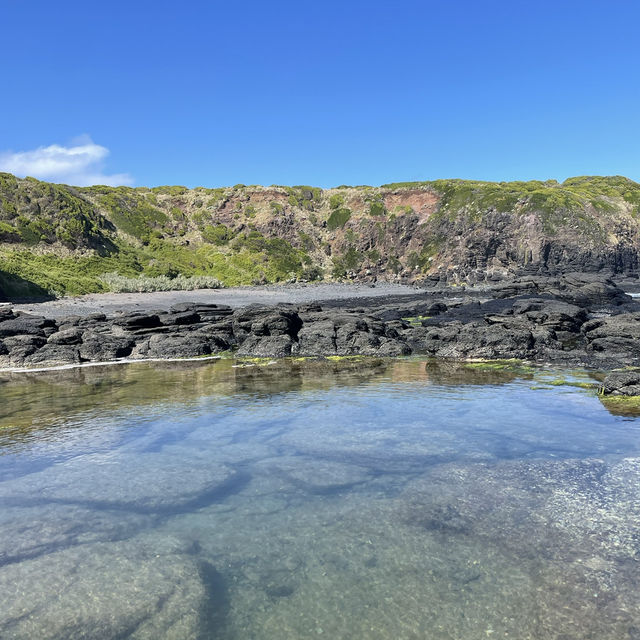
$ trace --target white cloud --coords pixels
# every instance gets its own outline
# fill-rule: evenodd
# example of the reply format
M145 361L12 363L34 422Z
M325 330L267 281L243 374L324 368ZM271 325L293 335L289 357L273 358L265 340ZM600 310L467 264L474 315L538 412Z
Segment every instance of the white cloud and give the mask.
M110 152L107 148L94 143L89 136L81 136L66 146L56 144L27 151L14 152L10 151L0 152L0 171L12 173L21 177L30 176L40 179L79 186L86 186L100 184L116 186L133 184L133 178L128 174L107 174L103 173L104 161Z

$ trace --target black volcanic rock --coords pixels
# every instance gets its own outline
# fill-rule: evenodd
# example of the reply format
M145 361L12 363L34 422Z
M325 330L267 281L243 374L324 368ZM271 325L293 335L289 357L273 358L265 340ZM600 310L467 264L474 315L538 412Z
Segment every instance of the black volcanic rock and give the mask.
M640 369L633 371L615 371L611 373L606 377L602 386L602 392L607 395L640 396Z
M14 313L9 307L0 307L0 365L36 365L115 360L123 358L180 358L206 356L237 348L238 356L277 358L290 356L395 356L413 353L442 358L520 358L542 362L599 366L640 365L640 306L611 281L588 274L571 274L566 277L529 276L466 290L455 297L441 288L431 294L418 294L410 302L370 298L344 304L256 305L234 310L224 306L183 303L167 311L66 317L56 321L39 316ZM504 297L507 291L516 295Z

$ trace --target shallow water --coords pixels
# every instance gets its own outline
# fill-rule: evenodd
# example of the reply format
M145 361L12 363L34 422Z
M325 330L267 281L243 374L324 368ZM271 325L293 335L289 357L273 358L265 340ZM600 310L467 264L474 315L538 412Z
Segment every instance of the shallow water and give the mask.
M517 366L489 370L408 360L287 361L238 365L232 361L132 365L58 372L0 375L0 638L174 638L259 639L327 638L418 639L534 638L639 640L640 626L640 419L609 414L592 390L559 384L558 377L583 384L594 381L584 372L531 371Z

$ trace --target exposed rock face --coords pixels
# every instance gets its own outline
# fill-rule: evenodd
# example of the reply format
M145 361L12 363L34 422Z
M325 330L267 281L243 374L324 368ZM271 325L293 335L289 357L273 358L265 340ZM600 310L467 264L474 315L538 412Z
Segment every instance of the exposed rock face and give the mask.
M572 272L637 274L640 262L640 184L619 176L571 178L565 181L494 183L457 180L389 184L378 187L343 187L327 190L308 187L236 187L215 189L95 187L79 188L21 179L0 172L0 211L11 212L0 216L2 250L0 254L0 287L15 298L47 294L48 290L76 293L105 290L101 277L70 273L68 268L55 271L57 258L72 255L82 262L90 255L96 265L105 257L104 272L111 271L121 255L135 256L136 268L146 275L208 275L221 279L224 284L249 284L313 278L402 281L483 282L523 275L554 275ZM194 260L194 252L205 246L212 261ZM122 265L130 274L131 261L128 257ZM14 251L21 251L20 260L12 259ZM29 252L35 240L39 251Z
M454 298L455 290L441 289L395 306L373 298L357 301L362 306L350 307L343 304L254 306L235 310L219 304L180 304L167 311L123 313L110 317L100 314L53 319L12 312L11 308L0 309L0 363L4 366L36 366L130 359L200 357L233 350L240 356L276 358L290 356L396 356L417 353L442 358L515 358L601 366L640 365L640 305L608 279L575 273L564 278L528 277L468 292L464 298Z

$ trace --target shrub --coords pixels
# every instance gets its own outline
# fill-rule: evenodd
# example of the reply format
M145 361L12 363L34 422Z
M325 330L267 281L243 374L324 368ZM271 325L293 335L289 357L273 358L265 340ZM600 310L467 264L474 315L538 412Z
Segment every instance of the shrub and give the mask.
M233 231L223 224L218 224L216 225L206 225L202 231L202 236L205 241L218 246L226 244L229 240L233 238Z
M327 230L335 230L344 226L351 217L351 210L347 208L340 208L333 210L327 221Z
M20 242L21 238L20 235L16 229L8 223L0 221L0 242L15 243Z
M271 201L270 203L270 207L273 213L278 214L282 214L284 210L284 206L279 202L275 201Z
M369 212L371 216L381 216L386 214L386 209L383 202L379 201L375 201L370 204Z
M330 196L329 200L329 204L331 209L337 209L341 207L344 203L345 199L343 194L338 193Z
M160 291L210 289L222 288L222 285L218 279L210 276L185 276L179 275L173 278L166 276L162 276L152 277L148 276L130 277L122 276L116 273L108 273L100 277L111 291L119 293L153 292Z

